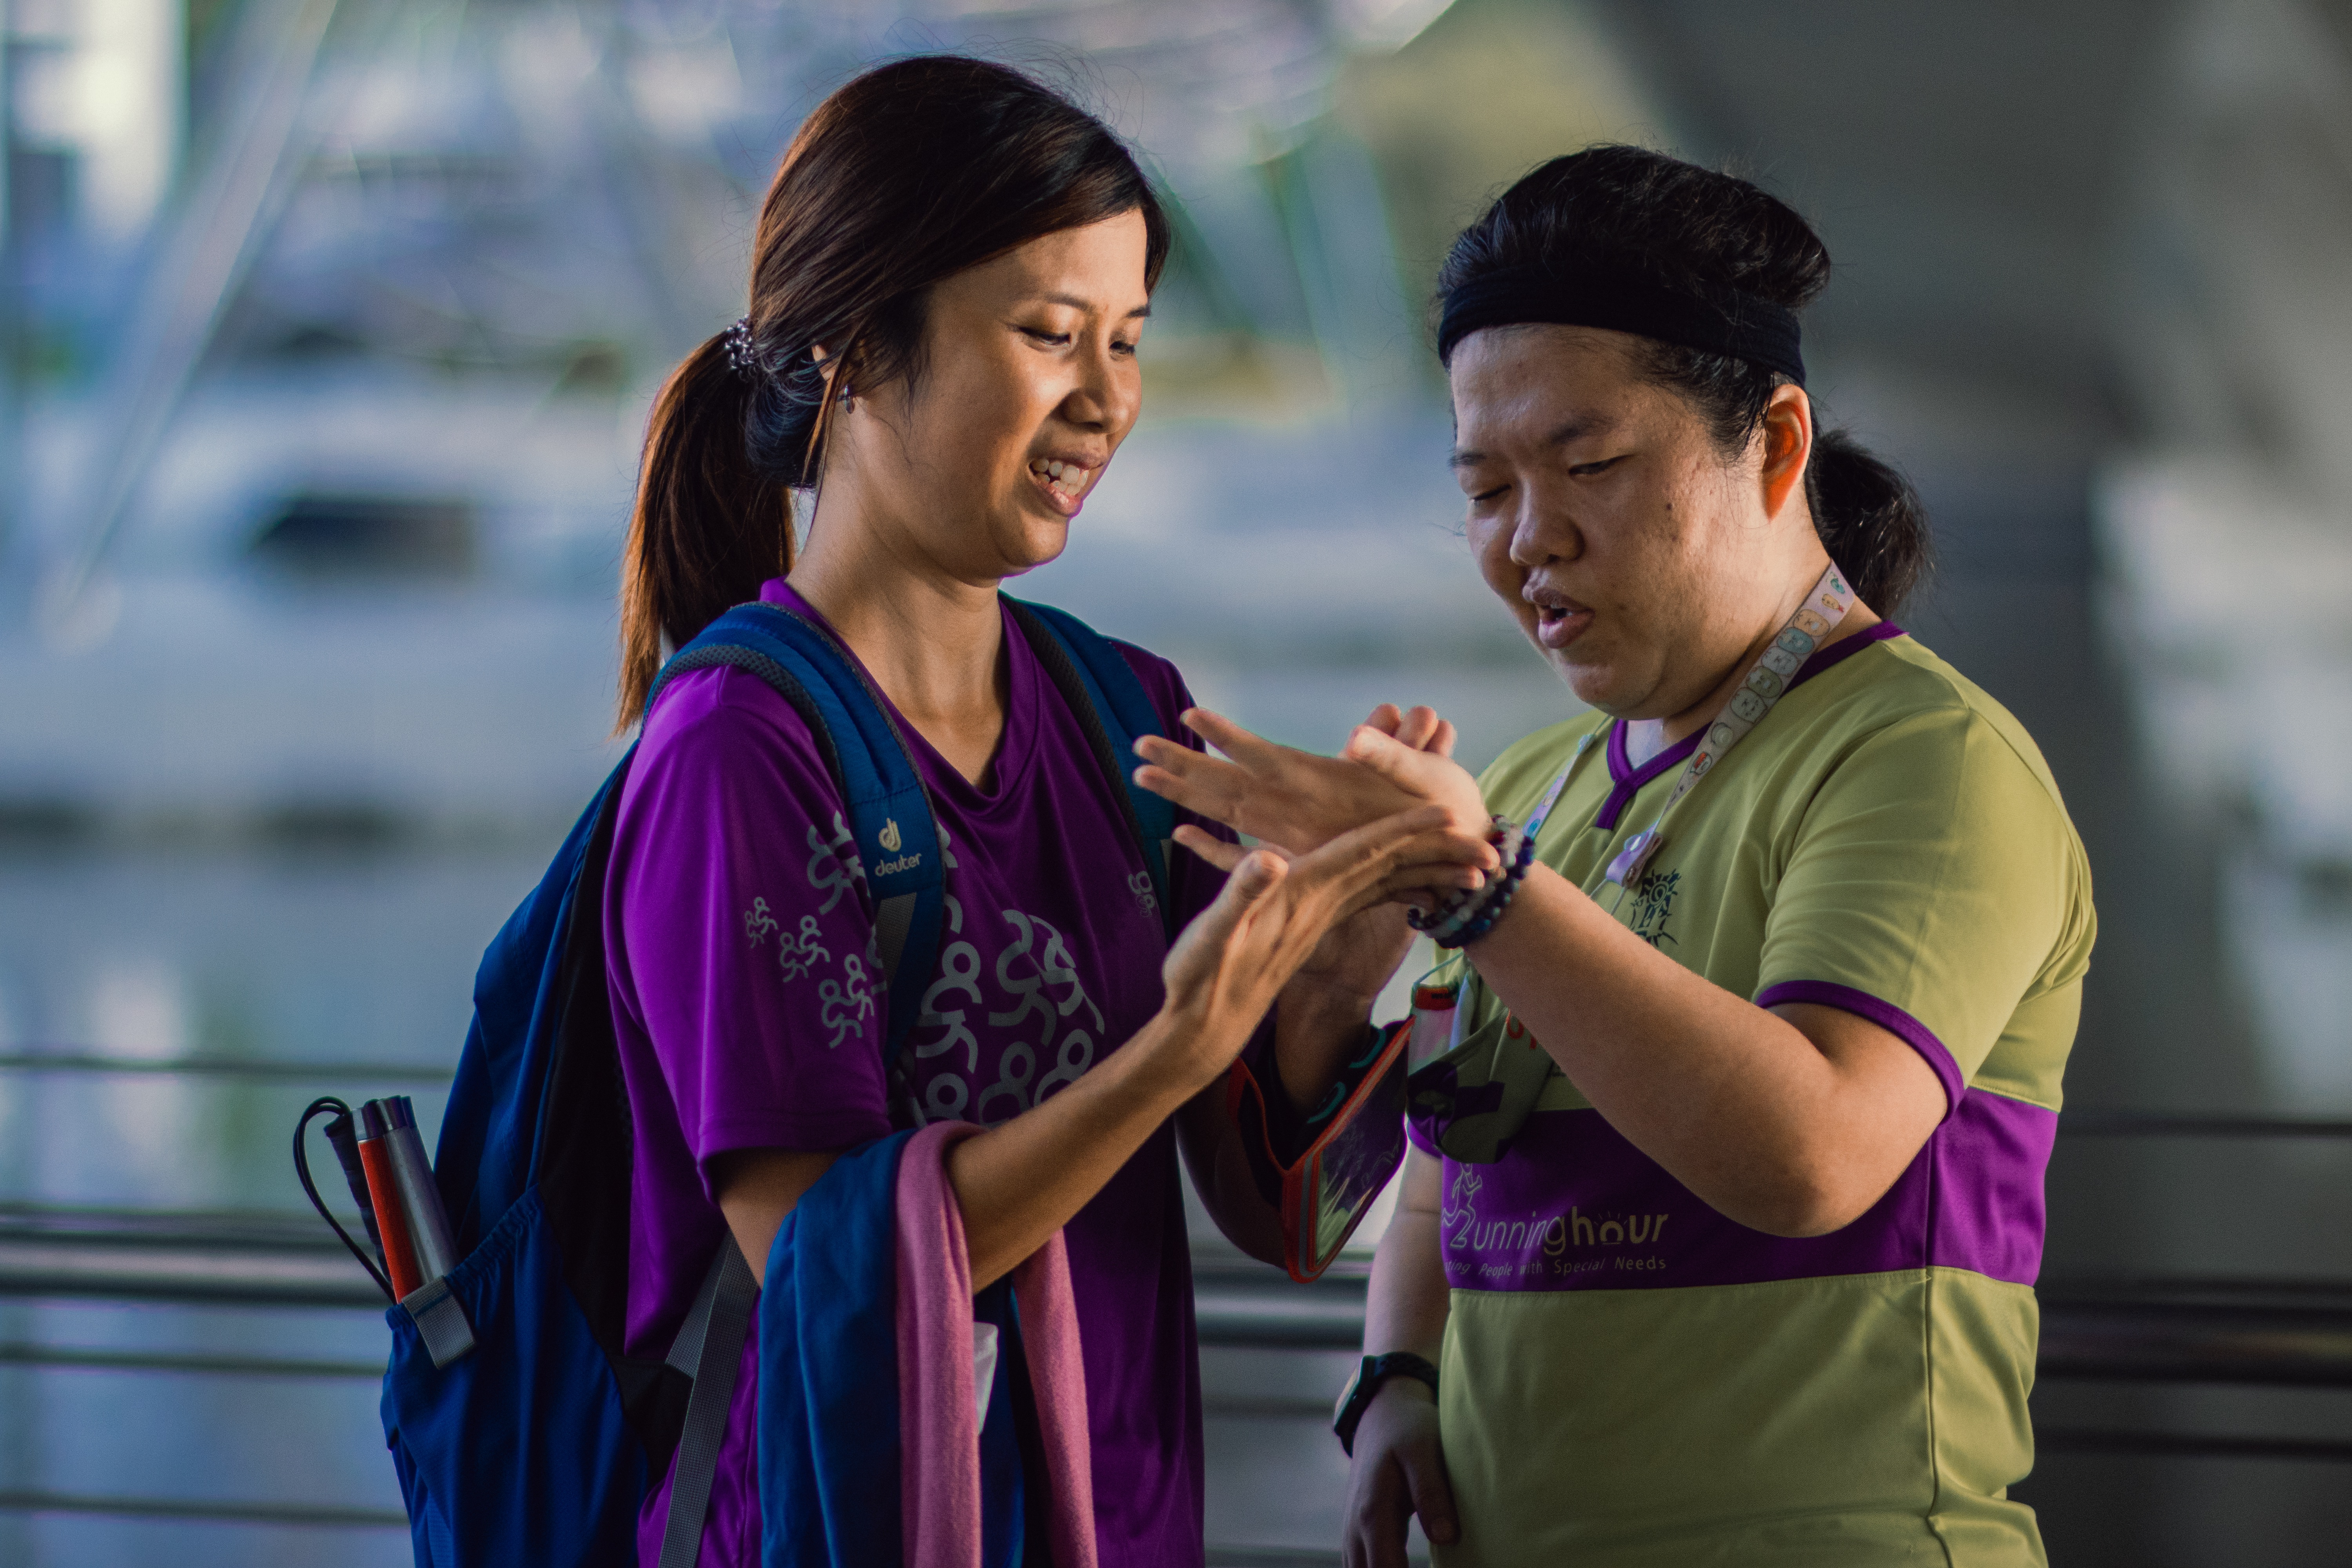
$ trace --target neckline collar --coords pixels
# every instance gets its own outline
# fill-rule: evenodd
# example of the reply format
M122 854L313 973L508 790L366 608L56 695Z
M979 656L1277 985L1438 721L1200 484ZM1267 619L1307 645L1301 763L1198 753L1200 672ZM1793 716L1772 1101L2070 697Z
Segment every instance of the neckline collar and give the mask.
M1636 767L1631 760L1626 742L1629 725L1622 719L1611 722L1606 754L1612 788L1593 818L1592 826L1613 831L1624 811L1642 789L1666 772L1688 760L1706 731L1704 725ZM1905 636L1904 629L1891 621L1885 620L1819 650L1810 657L1789 683L1789 691L1872 645Z
M855 668L865 677L888 719L908 745L924 782L934 795L952 801L965 816L985 817L1022 802L1036 749L1034 742L1043 674L1025 638L999 603L1009 668L1005 727L992 763L991 784L984 789L960 773L904 715L828 620L782 577L763 583L760 597L809 617L835 639Z

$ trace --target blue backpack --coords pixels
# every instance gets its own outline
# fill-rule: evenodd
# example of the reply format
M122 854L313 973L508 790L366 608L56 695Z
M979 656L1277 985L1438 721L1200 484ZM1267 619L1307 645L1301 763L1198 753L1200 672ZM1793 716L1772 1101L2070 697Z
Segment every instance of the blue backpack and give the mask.
M476 1011L442 1125L435 1173L462 1261L386 1311L394 1340L381 1408L421 1568L635 1568L637 1517L648 1487L677 1461L660 1568L691 1568L698 1550L712 1475L758 1284L730 1237L714 1261L676 1342L659 1362L624 1354L633 1134L606 989L602 920L614 818L635 747L601 786L539 884L488 947L476 979ZM944 913L937 825L908 751L860 669L826 630L784 607L754 602L730 610L677 652L658 677L646 708L679 672L723 665L755 674L797 709L824 752L866 869L887 989L885 1055L898 1117L920 1124L899 1057L932 975ZM1010 614L1092 742L1106 785L1142 854L1164 923L1173 934L1168 870L1173 808L1129 783L1134 740L1160 728L1149 696L1118 649L1073 616L1006 597Z

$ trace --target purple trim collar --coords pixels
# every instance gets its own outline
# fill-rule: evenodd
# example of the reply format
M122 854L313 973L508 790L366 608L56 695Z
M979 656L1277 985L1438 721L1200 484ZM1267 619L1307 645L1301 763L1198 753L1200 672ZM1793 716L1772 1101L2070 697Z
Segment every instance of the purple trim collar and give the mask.
M1696 748L1705 732L1703 728L1665 749L1637 769L1632 764L1626 747L1627 725L1619 720L1611 726L1606 755L1613 787L1592 821L1594 826L1606 830L1614 830L1623 811L1642 788L1671 768L1683 763Z
M1765 1009L1790 1003L1823 1005L1853 1013L1895 1034L1916 1050L1935 1072L1948 1095L1947 1121L1967 1092L1966 1081L1948 1048L1925 1026L1904 1010L1856 988L1834 983L1813 981L1793 981L1774 984L1755 997L1755 1005Z
M1668 770L1686 761L1706 731L1704 727L1663 751L1636 770L1626 750L1627 724L1620 719L1610 726L1606 755L1613 787L1591 820L1591 827L1614 832L1624 812L1641 790ZM1862 632L1814 653L1790 682L1790 691L1871 645L1906 635L1902 627L1883 620Z
M1890 640L1906 635L1903 628L1892 622L1883 620L1863 631L1817 652L1808 659L1790 684L1790 689L1821 674L1873 644Z

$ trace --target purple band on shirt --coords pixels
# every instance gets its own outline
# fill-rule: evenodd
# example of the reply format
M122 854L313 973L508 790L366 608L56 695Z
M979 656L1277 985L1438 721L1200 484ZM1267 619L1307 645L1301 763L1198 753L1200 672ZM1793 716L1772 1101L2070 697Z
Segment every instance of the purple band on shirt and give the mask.
M1853 1224L1824 1237L1789 1239L1750 1229L1713 1210L1589 1109L1531 1114L1505 1161L1483 1166L1445 1162L1441 1246L1450 1285L1459 1289L1507 1291L1659 1289L1729 1285L1949 1267L2030 1286L2038 1275L2044 1229L2043 1178L2055 1133L2056 1112L1987 1091L1967 1097L1878 1203Z
M1828 982L1794 980L1769 986L1755 999L1758 1006L1768 1009L1784 1004L1817 1004L1853 1013L1897 1036L1917 1052L1936 1073L1948 1097L1947 1121L1961 1102L1969 1086L1950 1052L1930 1030L1905 1011L1856 988Z
M1890 621L1880 621L1873 626L1819 650L1808 659L1790 683L1790 689L1824 672L1872 645L1907 635L1902 627Z

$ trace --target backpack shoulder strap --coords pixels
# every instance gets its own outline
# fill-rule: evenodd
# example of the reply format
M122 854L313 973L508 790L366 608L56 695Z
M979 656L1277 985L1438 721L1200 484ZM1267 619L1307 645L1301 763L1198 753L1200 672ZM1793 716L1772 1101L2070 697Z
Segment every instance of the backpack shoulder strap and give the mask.
M684 646L665 667L647 699L647 712L670 679L688 670L723 666L753 673L792 705L807 723L840 790L876 912L877 945L887 986L884 1061L896 1094L904 1093L898 1068L901 1048L918 1019L937 954L943 919L943 862L935 818L910 753L865 675L830 634L807 618L779 605L758 602L734 606Z
M1066 703L1086 731L1115 797L1123 803L1125 818L1150 875L1164 928L1172 941L1176 917L1170 882L1175 809L1170 802L1133 783L1131 774L1139 763L1132 747L1140 737L1164 733L1159 713L1133 668L1111 641L1066 611L1003 595L1006 605Z
M722 1448L743 1346L761 1287L730 1233L714 1259L667 1357L667 1364L692 1377L692 1388L674 1461L671 1490L657 1563L659 1568L696 1568L718 1459Z

